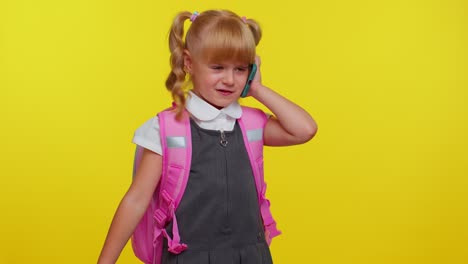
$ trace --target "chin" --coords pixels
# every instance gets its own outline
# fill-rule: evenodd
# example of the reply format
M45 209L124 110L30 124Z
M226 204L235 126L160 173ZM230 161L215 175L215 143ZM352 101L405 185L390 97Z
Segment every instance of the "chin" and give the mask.
M207 101L208 103L218 109L220 109L224 108L228 106L232 103L236 101L237 100L216 100L212 101Z
M226 107L230 104L223 105L225 104L216 104L209 102L208 102L209 104L218 109L221 109Z

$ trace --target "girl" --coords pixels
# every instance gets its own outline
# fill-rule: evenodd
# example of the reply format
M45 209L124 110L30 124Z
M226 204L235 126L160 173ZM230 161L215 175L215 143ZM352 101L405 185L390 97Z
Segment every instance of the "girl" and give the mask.
M172 69L166 83L166 88L172 92L178 119L187 111L190 115L192 142L192 162L188 181L180 204L175 213L182 239L189 247L179 254L170 253L165 244L161 261L165 264L172 263L221 263L273 263L266 241L270 240L268 232L264 232L252 171L237 120L243 115L238 100L246 83L251 65L255 62L258 66L248 94L266 106L274 114L269 116L263 131L264 146L283 146L306 143L316 134L317 126L311 116L300 107L262 84L260 70L260 60L255 51L261 37L260 27L254 20L242 18L232 12L223 10L212 10L199 13L180 12L175 18L169 36ZM115 263L121 251L131 236L136 226L147 208L160 179L162 168L162 151L158 117L154 117L136 131L133 142L145 149L134 180L116 212L99 259L99 263ZM184 40L184 23L188 18L192 22ZM187 94L184 90L187 76L193 87ZM229 144L219 144L220 132ZM167 228L168 233L171 229L172 221Z

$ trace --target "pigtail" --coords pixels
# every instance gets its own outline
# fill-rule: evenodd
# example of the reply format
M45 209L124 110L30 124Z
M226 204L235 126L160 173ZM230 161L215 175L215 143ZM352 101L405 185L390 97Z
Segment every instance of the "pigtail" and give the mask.
M255 20L251 19L246 19L245 22L248 26L254 38L256 46L260 41L262 36L262 32L260 27L258 23Z
M184 22L191 17L192 14L189 12L180 12L175 18L169 33L169 48L171 53L170 60L171 71L167 79L165 84L167 89L172 93L172 97L176 105L177 119L180 119L185 107L186 99L184 88L186 77L186 73L184 70L184 58L183 53L185 48L185 44L183 39L184 33Z

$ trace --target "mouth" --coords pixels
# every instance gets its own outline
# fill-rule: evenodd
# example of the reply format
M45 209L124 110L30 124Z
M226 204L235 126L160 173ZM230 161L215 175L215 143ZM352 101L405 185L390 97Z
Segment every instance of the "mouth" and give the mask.
M224 96L228 96L234 93L234 91L223 89L217 89L216 91Z

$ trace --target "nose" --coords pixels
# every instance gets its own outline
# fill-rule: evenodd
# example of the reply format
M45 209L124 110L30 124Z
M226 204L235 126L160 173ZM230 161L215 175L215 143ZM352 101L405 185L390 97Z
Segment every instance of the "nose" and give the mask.
M227 85L233 85L234 81L234 73L232 71L228 70L226 70L223 77L223 83Z

